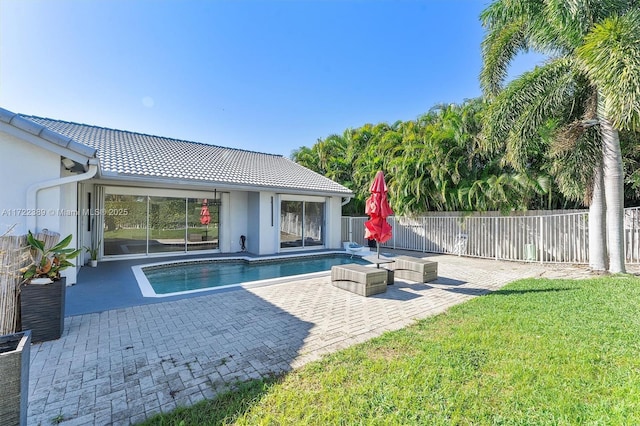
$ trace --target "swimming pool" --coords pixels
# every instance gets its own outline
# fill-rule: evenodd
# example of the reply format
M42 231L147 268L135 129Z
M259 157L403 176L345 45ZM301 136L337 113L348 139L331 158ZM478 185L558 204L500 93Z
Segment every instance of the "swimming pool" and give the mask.
M294 277L299 278L309 278L324 275L330 270L331 266L350 263L371 264L359 257L342 254L323 254L323 255L287 257L275 257L255 259L245 258L230 258L162 263L149 265L139 265L132 268L144 297L164 297L236 286L251 287L289 281Z

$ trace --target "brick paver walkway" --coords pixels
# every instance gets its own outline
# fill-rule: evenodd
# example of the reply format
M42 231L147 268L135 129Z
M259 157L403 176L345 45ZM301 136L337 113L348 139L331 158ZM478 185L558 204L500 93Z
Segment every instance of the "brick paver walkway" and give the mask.
M431 256L439 265L439 280L426 284L410 284L399 279L386 293L366 298L333 287L328 277L215 294L164 303L141 306L67 318L65 332L61 339L32 346L28 423L47 425L54 421L67 425L138 423L155 414L213 397L234 382L289 371L330 352L367 340L389 330L399 329L415 321L444 311L449 307L523 277L574 277L587 275L585 269L577 267L557 267L445 256Z

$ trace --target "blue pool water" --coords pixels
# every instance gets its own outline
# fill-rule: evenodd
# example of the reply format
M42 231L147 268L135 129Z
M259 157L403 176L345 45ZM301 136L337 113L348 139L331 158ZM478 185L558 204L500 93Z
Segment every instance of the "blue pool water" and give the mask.
M357 256L341 255L324 255L311 257L271 260L248 261L240 260L219 260L200 262L163 265L143 268L144 273L149 283L157 295L200 290L237 284L325 271L330 270L333 265L353 263L366 264L371 264Z

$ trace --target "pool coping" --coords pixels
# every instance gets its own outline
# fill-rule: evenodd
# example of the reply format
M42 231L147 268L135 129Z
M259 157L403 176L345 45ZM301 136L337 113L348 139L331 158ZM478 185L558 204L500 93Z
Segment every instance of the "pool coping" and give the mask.
M326 276L330 275L330 270L280 277L224 285L162 294L156 293L144 272L144 268L158 267L175 264L178 265L217 262L242 261L249 263L257 263L274 260L297 258L319 257L329 255L347 255L362 257L357 253L352 254L348 253L343 250L334 250L320 253L308 254L284 254L255 257L246 256L212 257L202 258L191 260L175 260L130 266L143 297L148 298L161 298L187 295L196 293L235 288L254 288L284 283L302 279L309 279ZM367 266L373 267L376 265L372 264Z

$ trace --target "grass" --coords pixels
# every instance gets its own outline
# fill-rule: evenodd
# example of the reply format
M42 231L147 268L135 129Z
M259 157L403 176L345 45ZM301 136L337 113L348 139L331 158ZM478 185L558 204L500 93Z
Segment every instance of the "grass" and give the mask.
M451 308L448 312L331 355L280 378L248 382L216 399L151 419L147 425L284 424L475 425L558 425L581 424L606 425L640 424L640 279L628 276L615 276L586 280L524 280L510 284L499 291Z

